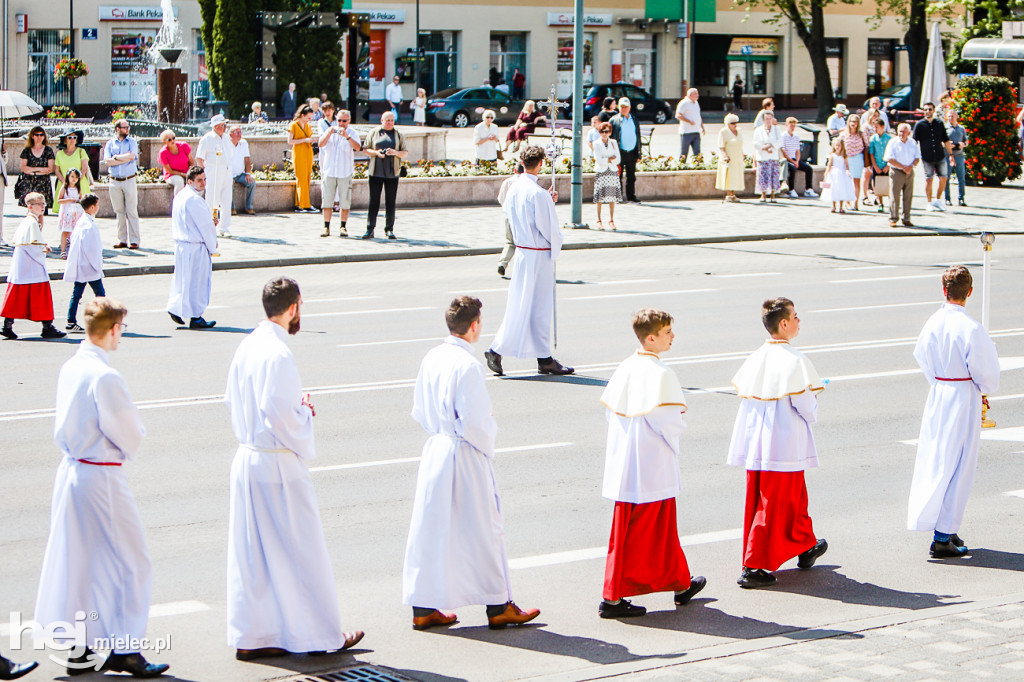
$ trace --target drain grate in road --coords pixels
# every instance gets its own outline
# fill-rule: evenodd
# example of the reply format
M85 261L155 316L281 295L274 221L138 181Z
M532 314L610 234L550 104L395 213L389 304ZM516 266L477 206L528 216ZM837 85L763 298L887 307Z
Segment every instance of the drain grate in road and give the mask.
M416 682L412 678L381 667L366 665L355 667L345 668L336 671L311 675L300 675L288 678L279 682Z

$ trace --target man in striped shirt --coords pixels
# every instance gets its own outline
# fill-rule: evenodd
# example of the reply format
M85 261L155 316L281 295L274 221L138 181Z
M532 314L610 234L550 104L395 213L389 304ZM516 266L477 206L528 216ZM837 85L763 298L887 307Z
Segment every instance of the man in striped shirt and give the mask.
M786 128L782 135L782 152L787 164L787 182L789 189L789 198L798 198L795 188L796 173L802 170L805 174L805 189L804 196L810 198L818 197L813 188L813 169L806 161L801 160L801 141L795 131L798 120L794 117L787 117L786 122Z

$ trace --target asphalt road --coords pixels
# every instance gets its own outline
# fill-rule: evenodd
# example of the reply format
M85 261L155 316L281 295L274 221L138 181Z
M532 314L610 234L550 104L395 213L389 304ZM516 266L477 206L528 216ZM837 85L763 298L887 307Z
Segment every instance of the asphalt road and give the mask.
M578 368L575 378L538 378L531 361L506 359L508 377L488 382L500 431L496 461L517 602L544 611L534 627L491 633L481 608L460 609L460 624L446 631L413 632L401 596L401 570L418 457L425 435L409 416L413 383L421 356L444 334L442 311L454 293L477 293L485 303L481 357L503 314L507 283L495 276L495 256L299 267L286 271L304 287L302 332L291 340L301 374L317 405L318 456L313 474L339 591L344 626L365 629L368 635L352 654L278 659L262 664L237 663L225 642L225 560L229 468L235 446L222 396L229 360L244 334L260 319L259 289L277 270L215 272L211 332L176 330L163 311L170 276L112 278L107 291L129 306L127 337L114 358L141 406L148 433L139 461L127 468L146 529L156 575L149 636L171 636L171 649L150 659L171 663L171 674L184 680L257 680L360 663L384 665L423 680L503 680L545 676L581 678L677 663L721 645L749 646L770 635L799 638L839 629L847 622L999 597L1022 590L1021 497L1024 443L1024 323L1018 295L1024 288L1024 237L1001 237L994 253L991 329L1008 368L992 404L998 428L988 431L962 535L977 550L973 559L953 566L927 562L928 537L903 530L915 447L927 387L910 355L919 328L941 301L940 272L949 262L979 263L982 251L974 238L791 241L570 252L559 261L559 359ZM630 312L651 304L675 314L676 344L666 357L690 392L678 517L692 571L708 577L708 587L691 605L675 610L668 594L636 598L651 611L646 618L620 622L597 619L612 503L600 497L605 423L598 396L616 364L633 351ZM730 376L765 337L758 318L761 300L781 294L794 299L803 322L797 343L832 382L821 397L816 437L823 467L807 474L814 529L830 542L830 551L813 571L781 570L776 588L746 592L737 587L744 474L724 463L737 403L729 391ZM31 617L48 526L49 502L58 456L52 442L53 393L59 366L74 350L73 342L41 342L35 324L17 322L23 340L1 342L0 421L4 422L0 605ZM35 651L44 666L32 679L60 675L62 669ZM2 650L21 661L31 652L11 651L7 627L0 626ZM972 267L979 285L967 309L979 316L981 267ZM62 309L70 288L54 282L55 308Z

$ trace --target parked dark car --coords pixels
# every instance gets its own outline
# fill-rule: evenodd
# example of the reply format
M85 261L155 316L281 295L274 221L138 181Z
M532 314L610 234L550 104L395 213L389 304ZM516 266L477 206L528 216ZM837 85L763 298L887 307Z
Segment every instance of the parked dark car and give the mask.
M612 97L617 100L626 96L631 102L631 114L640 120L645 120L660 124L673 119L674 115L674 107L663 100L656 98L643 89L628 83L613 83L592 85L585 91L584 102L584 120L587 124L591 118L600 112L603 100L607 97ZM567 116L571 116L572 98L569 98L570 108Z
M451 125L457 128L464 128L481 122L483 111L489 109L494 110L496 114L495 123L499 125L510 125L516 120L525 102L513 100L506 94L494 88L488 87L475 87L473 88L453 88L440 91L428 97L425 115L427 124L434 126Z
M903 111L910 110L911 86L908 84L892 86L877 95L882 100L882 108L887 112L894 110ZM869 108L870 97L863 104L864 111Z

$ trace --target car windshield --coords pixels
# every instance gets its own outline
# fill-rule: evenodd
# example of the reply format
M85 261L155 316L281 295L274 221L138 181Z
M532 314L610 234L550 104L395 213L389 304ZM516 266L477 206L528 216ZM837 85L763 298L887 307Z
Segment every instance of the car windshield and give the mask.
M444 99L449 98L453 95L462 91L464 89L458 88L449 88L437 92L431 95L429 99Z

